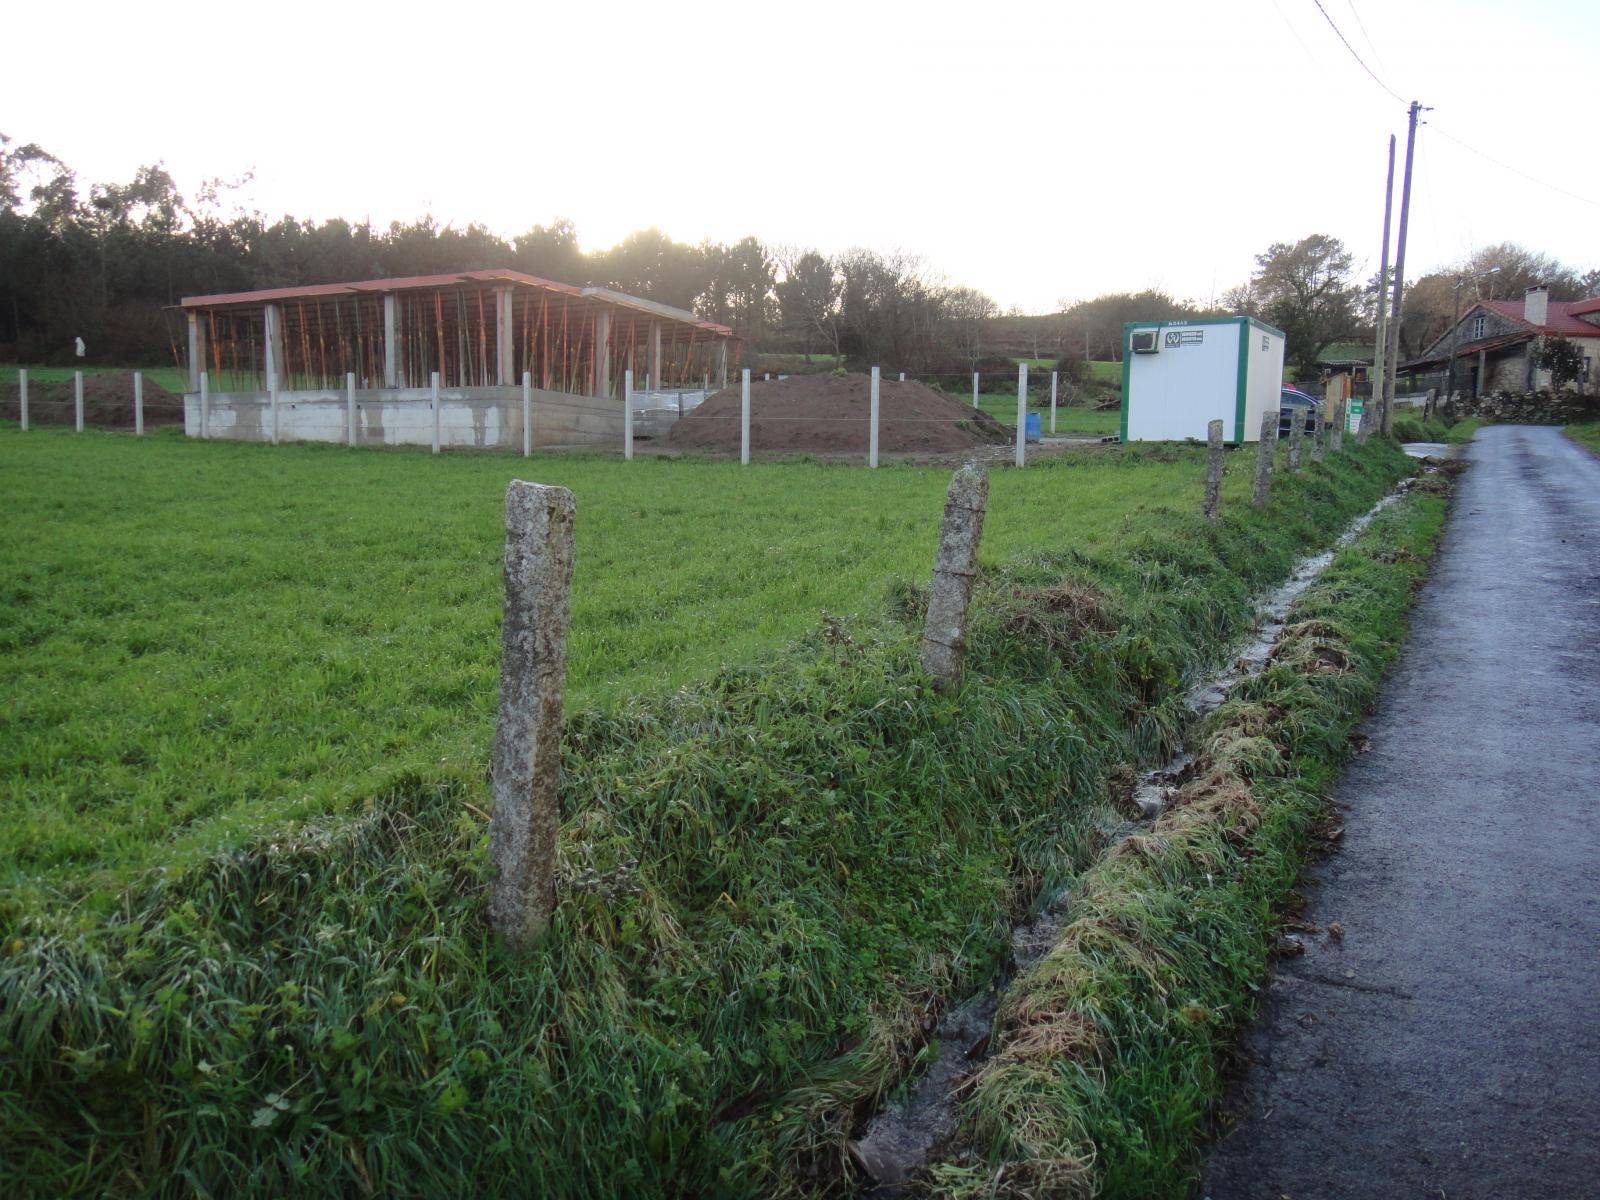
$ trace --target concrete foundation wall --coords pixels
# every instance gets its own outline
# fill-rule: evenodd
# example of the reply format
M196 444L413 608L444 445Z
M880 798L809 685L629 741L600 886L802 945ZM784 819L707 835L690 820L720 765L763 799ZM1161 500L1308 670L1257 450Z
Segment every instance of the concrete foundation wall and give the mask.
M441 388L439 422L441 448L521 450L523 441L522 388L514 387ZM623 437L623 401L535 389L530 393L534 448L586 446L621 448ZM434 424L429 388L357 389L355 391L355 443L367 446L432 446ZM307 441L343 444L347 439L345 393L341 390L281 391L278 396L278 441ZM271 441L273 413L268 392L210 394L209 437L228 440ZM193 438L201 435L201 407L198 392L185 395L185 432Z

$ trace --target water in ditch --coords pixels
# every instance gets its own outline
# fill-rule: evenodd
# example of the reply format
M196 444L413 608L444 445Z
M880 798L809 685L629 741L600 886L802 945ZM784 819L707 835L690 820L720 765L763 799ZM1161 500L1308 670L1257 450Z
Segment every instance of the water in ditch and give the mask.
M1039 959L1055 942L1069 915L1071 896L1070 884L1050 897L1033 918L1012 929L1010 964L981 991L946 1012L933 1033L936 1049L924 1069L900 1099L880 1109L867 1124L861 1136L849 1143L850 1154L876 1186L871 1194L889 1198L928 1161L936 1147L954 1131L956 1119L955 1090L986 1057L993 1019L1006 984L1018 973ZM1248 638L1230 658L1227 666L1199 683L1187 694L1187 703L1197 718L1213 711L1239 682L1264 670L1295 600L1328 568L1338 550L1352 542L1382 510L1409 490L1409 480L1352 521L1327 550L1301 560L1286 582L1257 600L1257 619ZM1133 796L1140 816L1107 831L1111 846L1156 820L1193 757L1182 747L1166 764L1141 776Z

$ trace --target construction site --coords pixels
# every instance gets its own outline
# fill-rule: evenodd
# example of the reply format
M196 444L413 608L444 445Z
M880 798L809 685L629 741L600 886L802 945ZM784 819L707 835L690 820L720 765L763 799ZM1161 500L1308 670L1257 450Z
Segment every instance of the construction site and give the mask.
M689 312L601 287L569 285L510 270L477 271L185 297L178 308L186 318L188 387L184 425L189 436L252 441L323 441L350 444L522 449L620 444L624 423L624 375L631 370L640 398L692 395L692 403L726 384L733 330Z

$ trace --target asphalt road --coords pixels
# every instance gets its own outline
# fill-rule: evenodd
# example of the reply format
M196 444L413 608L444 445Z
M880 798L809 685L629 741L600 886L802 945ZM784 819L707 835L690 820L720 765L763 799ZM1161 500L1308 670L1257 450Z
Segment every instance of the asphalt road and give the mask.
M1600 461L1547 427L1487 427L1478 434L1404 652L1365 731L1372 740L1335 792L1346 827L1340 850L1312 872L1307 921L1343 926L1343 938L1307 933L1304 957L1280 959L1260 1018L1247 1037L1248 1070L1232 1101L1240 1122L1214 1148L1198 1193L1215 1199L1600 1197Z

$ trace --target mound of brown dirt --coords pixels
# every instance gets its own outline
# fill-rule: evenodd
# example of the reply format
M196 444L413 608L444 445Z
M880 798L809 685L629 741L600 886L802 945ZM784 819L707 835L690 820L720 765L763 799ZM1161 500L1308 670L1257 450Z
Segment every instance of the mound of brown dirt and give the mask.
M97 372L84 375L84 414L86 426L105 428L134 428L133 374L129 372ZM29 423L72 425L75 420L74 387L72 380L46 382L29 379ZM146 428L181 425L184 418L182 397L165 389L146 376L143 382L144 423ZM15 420L20 418L20 385L13 381L0 387L0 416Z
M784 380L751 383L751 446L753 451L849 453L867 454L869 441L870 376L854 374L797 376ZM880 385L879 449L885 453L947 452L1010 441L1014 434L989 415L915 382L883 380ZM673 425L667 440L675 447L739 451L741 392L736 384L712 396Z

